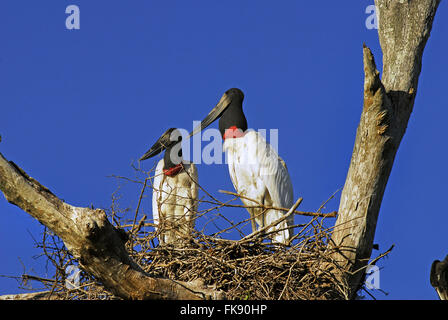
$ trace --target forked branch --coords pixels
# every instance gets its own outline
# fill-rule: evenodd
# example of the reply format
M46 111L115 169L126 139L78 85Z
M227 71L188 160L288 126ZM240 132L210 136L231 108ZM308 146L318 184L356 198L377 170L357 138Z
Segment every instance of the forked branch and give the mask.
M364 46L363 51L365 80L364 81L364 103L348 173L341 197L338 215L332 239L335 246L342 249L333 256L351 276L347 280L351 288L351 296L353 297L360 285L363 273L355 270L363 270L371 255L377 220L383 196L396 154L405 131L413 108L422 62L423 49L429 37L437 7L440 1L436 0L402 1L390 0L375 0L379 19L379 36L383 54L383 73L381 79L370 49Z
M91 274L116 295L126 299L223 299L221 292L202 286L197 282L189 283L151 277L142 270L130 257L125 247L127 237L123 230L116 229L108 220L103 210L77 207L69 205L54 195L51 191L29 176L15 164L7 161L0 153L0 189L9 202L18 206L49 228L62 239L73 256L78 259L81 268Z

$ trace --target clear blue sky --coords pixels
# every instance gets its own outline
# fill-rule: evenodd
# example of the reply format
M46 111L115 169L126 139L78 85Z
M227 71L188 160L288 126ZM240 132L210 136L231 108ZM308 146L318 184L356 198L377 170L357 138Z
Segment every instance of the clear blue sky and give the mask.
M279 128L279 152L288 165L294 187L295 197L303 196L302 210L312 211L344 184L362 107L363 85L362 42L371 48L381 69L381 55L377 32L366 28L366 8L373 0L345 2L257 1L121 1L2 0L0 4L0 114L1 153L70 204L81 206L109 207L118 183L108 175L134 176L130 166L169 126L191 129L193 120L200 120L228 88L239 87L246 93L244 108L250 128ZM444 1L439 8L431 36L425 50L415 107L397 157L386 191L378 222L375 241L383 252L395 243L395 248L387 259L381 260L380 288L390 294L374 293L378 299L435 299L437 295L429 283L429 270L433 259L442 259L448 252L446 237L448 218L445 206L448 156L446 122L448 111L445 97L447 68L446 61L448 22L448 6ZM19 276L25 271L45 276L44 260L32 258L42 252L34 247L33 237L39 239L43 228L39 223L0 196L0 275ZM233 190L225 165L199 165L200 184L216 194L218 189ZM65 8L72 4L78 5L81 12L80 30L67 30ZM139 189L124 186L121 205L135 207ZM16 280L0 277L0 294L18 293ZM235 210L227 214L233 219L248 217L246 212ZM327 205L326 211L337 210L339 195ZM157 158L144 163L145 169L152 166ZM150 212L150 201L145 209Z

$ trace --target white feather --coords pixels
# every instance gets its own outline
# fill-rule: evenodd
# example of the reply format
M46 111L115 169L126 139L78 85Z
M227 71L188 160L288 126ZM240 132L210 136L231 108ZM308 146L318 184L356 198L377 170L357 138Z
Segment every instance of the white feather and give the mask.
M227 159L230 176L236 191L243 196L253 199L267 206L286 208L292 207L293 203L293 188L288 171L284 162L270 144L258 133L253 130L248 130L243 137L237 138L229 138L224 141L223 149L227 152ZM253 216L260 229L281 218L286 212L279 210L270 209L263 214L262 209L248 209L249 213ZM292 230L288 228L294 224L294 216L290 215L286 220L267 232L284 229L274 234L272 237L274 241L286 244L292 235ZM253 202L242 198L243 203L248 206L255 205Z
M153 196L152 200L153 212L153 219L155 224L162 227L160 230L159 240L161 244L173 244L184 238L189 236L194 228L198 202L197 203L198 189L198 176L196 166L192 163L183 162L185 168L175 176L166 176L163 172L164 161L162 158L157 165L153 182Z

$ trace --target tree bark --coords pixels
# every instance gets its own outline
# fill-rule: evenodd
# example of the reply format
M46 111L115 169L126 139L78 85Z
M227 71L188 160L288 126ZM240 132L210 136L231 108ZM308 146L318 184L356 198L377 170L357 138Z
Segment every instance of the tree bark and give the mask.
M166 279L154 278L145 273L131 258L125 248L126 237L124 232L117 229L109 222L103 210L77 207L69 205L54 195L51 191L29 176L15 164L7 161L0 153L0 187L6 199L11 203L18 206L49 228L62 239L74 257L78 259L81 268L95 277L107 288L117 296L127 299L187 299L191 300L204 299L223 299L222 293L203 286L198 283L187 283Z
M50 291L44 291L40 292L27 293L19 294L0 295L0 300L54 300L58 299L58 294L53 293Z
M365 79L364 84L364 103L360 121L357 131L354 148L349 169L340 202L339 213L332 239L333 244L341 250L333 255L345 271L343 276L350 289L350 296L354 297L361 284L366 266L371 254L378 216L383 196L396 154L405 131L412 111L417 90L419 74L421 70L423 50L430 34L435 14L440 0L375 0L376 7L379 18L379 38L383 53L383 70L381 80L371 50L364 46L363 53Z

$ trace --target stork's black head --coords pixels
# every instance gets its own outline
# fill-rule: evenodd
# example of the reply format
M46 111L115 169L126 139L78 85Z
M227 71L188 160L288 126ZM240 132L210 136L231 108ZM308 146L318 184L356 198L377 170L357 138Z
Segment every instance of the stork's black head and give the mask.
M212 123L219 117L224 117L226 124L228 119L232 118L237 121L230 121L238 128L244 131L247 129L247 124L246 120L242 111L242 103L244 99L244 94L240 89L236 88L231 88L225 92L218 103L192 132L190 133L190 137L195 134L209 126ZM220 119L220 129L222 127Z
M232 88L227 91L226 94L231 97L231 102L224 112L222 114L219 120L219 128L221 135L224 139L230 136L226 134L227 129L232 131L230 132L234 132L234 130L239 130L239 132L245 132L248 127L246 118L242 109L242 104L244 99L244 95L241 90L236 88ZM229 134L234 137L234 133Z
M224 93L233 101L235 101L242 102L244 99L244 94L240 89L236 88L232 88L228 90Z

